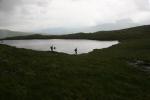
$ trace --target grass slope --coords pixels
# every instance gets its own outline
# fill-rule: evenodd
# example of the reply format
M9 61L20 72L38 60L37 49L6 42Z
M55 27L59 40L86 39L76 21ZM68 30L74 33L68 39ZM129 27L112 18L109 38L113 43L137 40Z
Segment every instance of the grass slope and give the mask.
M130 39L134 39L147 38L148 35L149 37L150 31L150 25L145 25L147 26L143 26L135 27L127 29L112 31L101 31L93 33L79 33L75 34L61 35L44 35L36 34L27 36L23 36L11 37L5 39L57 39L55 38L60 39L87 39L102 40L121 40L119 41Z
M133 30L132 33L127 33L128 39L124 37L125 33L121 33L120 37L121 43L112 47L106 49L98 50L94 50L93 52L76 56L74 55L69 55L61 53L41 52L23 49L19 49L3 45L0 45L0 100L150 100L150 77L149 72L143 71L141 67L136 67L128 63L134 61L139 60L143 61L148 64L150 61L150 34L148 34L149 29L144 29L145 33L138 31ZM141 34L142 37L132 37L129 35L137 33L135 34ZM114 32L113 34L105 39L112 39ZM95 34L100 35L96 33L92 35L98 39L102 38L100 37L94 36ZM122 31L128 31L127 29Z

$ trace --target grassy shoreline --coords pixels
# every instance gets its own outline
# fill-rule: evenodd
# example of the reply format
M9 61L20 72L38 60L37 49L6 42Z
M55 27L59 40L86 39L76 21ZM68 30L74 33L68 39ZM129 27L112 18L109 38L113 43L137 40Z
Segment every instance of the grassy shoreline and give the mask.
M149 72L143 71L140 66L136 67L128 63L129 61L131 62L139 60L143 61L146 63L150 63L150 36L149 29L147 33L141 33L135 37L127 39L122 39L120 44L107 48L100 50L95 50L87 54L75 55L70 55L62 53L56 53L36 51L23 49L19 49L0 44L0 99L3 100L150 100L150 76ZM93 34L93 37L97 37L98 40L101 40L99 36ZM142 32L147 31L146 29ZM108 36L108 40L110 39Z

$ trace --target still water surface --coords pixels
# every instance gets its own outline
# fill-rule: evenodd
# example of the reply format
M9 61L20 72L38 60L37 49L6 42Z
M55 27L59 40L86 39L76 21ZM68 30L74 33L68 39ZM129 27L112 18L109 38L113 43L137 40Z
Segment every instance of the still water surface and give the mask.
M74 49L77 48L78 50L78 54L87 53L93 51L95 49L100 49L107 48L113 45L115 45L119 43L118 41L103 41L89 40L73 39L45 39L47 40L43 39L38 39L40 40L4 40L3 43L4 44L11 46L14 46L18 48L23 48L35 50L40 51L48 51L50 50L50 46L52 46L52 45L56 47L56 50L55 51L59 52L63 52L69 54L74 54Z

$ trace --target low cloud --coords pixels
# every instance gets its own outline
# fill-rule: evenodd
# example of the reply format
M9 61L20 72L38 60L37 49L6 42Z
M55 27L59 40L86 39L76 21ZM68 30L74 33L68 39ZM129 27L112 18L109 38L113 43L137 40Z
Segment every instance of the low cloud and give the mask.
M122 24L123 22L122 21L126 21L126 19L130 20L130 24L129 22L127 26L136 25L150 24L150 0L0 0L0 28L3 29L9 29L19 31L32 31L54 29L86 29L86 28L99 26L108 24L107 25L111 27L112 23ZM118 23L120 20L121 20L121 23ZM120 28L119 25L118 28Z

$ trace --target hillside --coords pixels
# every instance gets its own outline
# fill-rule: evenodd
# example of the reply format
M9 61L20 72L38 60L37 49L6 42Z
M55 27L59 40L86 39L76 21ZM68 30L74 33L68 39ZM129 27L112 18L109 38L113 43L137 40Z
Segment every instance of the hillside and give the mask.
M10 37L21 36L30 35L31 33L22 32L18 32L7 30L2 30L1 28L0 33L0 39Z
M92 52L87 54L75 55L70 55L62 53L52 52L43 52L24 49L20 49L0 44L0 100L150 100L150 26L142 26L133 28L116 31L108 32L98 32L91 34L82 34L84 33L66 35L60 36L47 36L35 35L31 38L30 36L22 37L16 37L10 39L36 39L36 37L41 38L79 38L86 39L109 40L120 40L120 43L109 48L103 49L101 50L97 49Z
M121 30L109 31L101 31L93 33L78 33L74 34L62 35L43 35L37 34L26 36L20 36L8 38L5 39L57 39L55 38L62 39L87 39L102 40L122 40L131 39L136 38L134 39L141 38L149 38L150 34L150 25L145 25L147 26L142 26L130 28Z

